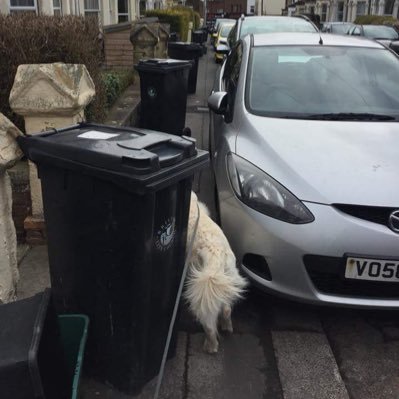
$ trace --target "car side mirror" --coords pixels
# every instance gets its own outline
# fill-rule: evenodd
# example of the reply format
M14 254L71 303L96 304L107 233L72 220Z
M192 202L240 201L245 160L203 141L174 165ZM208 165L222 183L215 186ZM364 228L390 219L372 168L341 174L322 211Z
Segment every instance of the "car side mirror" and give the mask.
M225 114L227 109L227 92L221 91L219 92L215 92L210 95L208 99L208 105L211 110L217 114Z

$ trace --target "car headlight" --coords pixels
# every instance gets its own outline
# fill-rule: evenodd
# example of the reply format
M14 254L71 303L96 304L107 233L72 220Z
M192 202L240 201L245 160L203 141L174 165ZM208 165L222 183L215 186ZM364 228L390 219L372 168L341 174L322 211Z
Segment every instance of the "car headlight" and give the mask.
M314 221L314 217L304 204L289 191L279 183L264 172L249 162L235 154L229 153L227 156L227 167L230 180L233 189L240 200L248 206L268 216L293 224L302 224Z

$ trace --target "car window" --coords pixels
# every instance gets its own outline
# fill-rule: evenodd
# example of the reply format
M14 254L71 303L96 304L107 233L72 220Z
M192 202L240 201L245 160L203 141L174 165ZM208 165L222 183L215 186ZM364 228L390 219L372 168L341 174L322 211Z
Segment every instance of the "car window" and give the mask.
M355 27L352 31L352 33L350 34L360 36L362 32L361 33L361 28L359 27Z
M398 39L399 36L395 29L391 27L385 26L378 26L366 25L363 27L364 33L364 34L367 38L376 39L383 39L394 40Z
M231 30L233 26L233 25L224 24L224 26L223 24L220 30L220 36L225 38L226 37L227 37Z
M349 114L377 114L399 118L399 61L389 50L378 48L343 47L325 46L292 46L276 47L257 47L252 50L250 66L247 73L246 104L248 109L255 114L280 117L296 117L316 119L322 114Z
M330 33L331 31L331 33L343 35L347 33L351 25L349 24L333 24L335 25L331 25Z
M259 18L251 17L244 20L241 25L240 38L241 38L247 34L263 33L284 32L313 32L317 31L313 24L306 20L302 18L287 17L275 18Z

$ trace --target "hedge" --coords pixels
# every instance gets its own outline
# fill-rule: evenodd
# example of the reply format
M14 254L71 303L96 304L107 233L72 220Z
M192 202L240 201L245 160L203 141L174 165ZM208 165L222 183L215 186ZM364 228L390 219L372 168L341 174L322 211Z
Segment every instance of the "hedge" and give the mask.
M134 74L132 70L128 70L124 71L119 70L117 71L107 71L102 74L102 78L104 85L105 89L106 103L106 109L110 109L120 95L124 92L127 87L133 83Z
M146 11L145 15L148 17L157 17L161 23L166 23L170 24L170 31L178 33L182 41L186 41L188 36L188 28L189 22L193 22L193 29L199 28L200 18L199 14L194 11L190 8L184 7L175 7L170 9L160 10L152 10Z
M379 25L398 25L399 21L395 18L391 16L371 15L361 15L363 16L358 16L355 20L355 24L366 25L370 24Z
M102 43L100 38L98 22L95 18L87 18L75 16L56 17L42 15L38 16L26 13L18 13L11 15L0 15L0 111L21 128L24 128L23 120L11 111L8 100L13 83L17 68L21 64L29 64L61 62L79 64L85 64L94 82L96 90L96 97L87 109L88 120L103 121L106 101L104 85L101 74L101 65L103 60Z

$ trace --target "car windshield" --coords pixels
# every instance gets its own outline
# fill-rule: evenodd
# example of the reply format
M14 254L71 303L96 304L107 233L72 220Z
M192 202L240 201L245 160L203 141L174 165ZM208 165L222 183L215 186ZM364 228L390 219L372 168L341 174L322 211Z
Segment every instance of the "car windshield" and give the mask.
M317 31L315 27L308 21L302 18L291 17L271 18L264 18L248 17L242 24L240 34L240 38L248 34L263 33L286 32L313 32Z
M387 26L377 26L365 25L363 26L364 34L367 38L376 39L380 39L397 40L399 36L395 29L391 27Z
M256 47L252 49L250 63L247 74L246 105L249 111L258 115L289 118L351 120L387 120L396 119L399 115L399 61L389 50L376 48L320 46L286 46L278 47L272 46Z
M234 24L229 25L225 24L221 26L220 36L226 38L230 32L234 25Z

